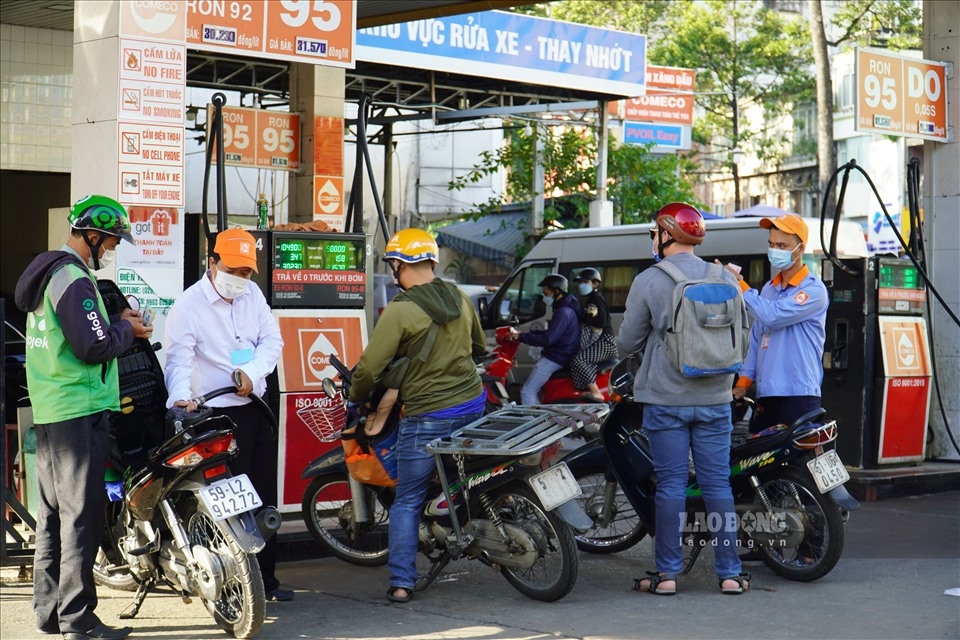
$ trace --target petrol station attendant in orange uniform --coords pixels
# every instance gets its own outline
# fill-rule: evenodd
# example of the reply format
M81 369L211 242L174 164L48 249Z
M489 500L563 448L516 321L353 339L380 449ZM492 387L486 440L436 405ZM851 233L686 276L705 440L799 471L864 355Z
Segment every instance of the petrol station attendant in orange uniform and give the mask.
M791 214L787 214L774 218L762 218L759 226L769 229L768 258L776 274L759 292L751 288L735 270L731 269L738 277L747 309L754 318L747 356L733 391L734 399L742 399L752 383L756 382L758 415L751 428L754 433L777 423L790 424L802 415L821 408L822 362L827 308L829 303L826 287L818 277L810 272L802 260L808 237L808 227L801 217Z
M250 279L257 270L255 238L239 227L217 233L213 251L208 260L208 271L175 302L165 325L165 380L169 395L167 408L175 405L196 409L192 398L222 387L237 386L237 392L208 400L215 414L229 417L234 422L238 453L229 466L233 475L247 474L265 506L277 503L277 440L268 417L249 397L252 392L262 397L267 389L266 378L276 367L283 345L279 327L261 291ZM274 534L257 556L268 601L292 600L295 592L281 587L274 574L276 562L276 538Z

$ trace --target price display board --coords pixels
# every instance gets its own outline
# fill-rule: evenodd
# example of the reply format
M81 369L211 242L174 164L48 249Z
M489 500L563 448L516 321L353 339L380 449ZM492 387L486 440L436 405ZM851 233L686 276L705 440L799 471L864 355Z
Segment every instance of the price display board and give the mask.
M856 53L856 83L857 89L855 127L856 131L948 142L947 114L947 93L945 63L900 56L883 51L861 48Z
M365 257L365 240L363 235L284 232L274 232L272 236L273 250L273 266L271 280L272 297L271 304L272 308L363 308L366 290Z
M230 166L242 166L297 171L300 167L300 116L295 114L257 109L223 106L222 113L224 122L223 131L225 165ZM214 117L214 106L207 105L207 125L209 131ZM216 153L211 160L216 163Z

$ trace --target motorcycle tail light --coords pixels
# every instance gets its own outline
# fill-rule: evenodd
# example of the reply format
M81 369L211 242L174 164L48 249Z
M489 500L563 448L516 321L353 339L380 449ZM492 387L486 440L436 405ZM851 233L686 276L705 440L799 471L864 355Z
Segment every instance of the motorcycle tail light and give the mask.
M537 452L524 457L517 461L521 464L527 466L544 468L557 454L560 450L561 443L558 441Z
M227 467L224 463L205 470L203 473L205 478L209 480L209 479L214 478L223 474L227 472Z
M207 459L222 454L230 454L237 450L237 445L232 433L220 437L198 443L165 460L164 464L169 467L182 468L197 466Z
M837 426L836 421L832 421L821 426L798 437L793 439L794 445L801 449L814 449L833 441L837 436Z
M518 460L518 463L525 466L535 467L539 467L543 458L544 452L542 450L537 452L523 457Z

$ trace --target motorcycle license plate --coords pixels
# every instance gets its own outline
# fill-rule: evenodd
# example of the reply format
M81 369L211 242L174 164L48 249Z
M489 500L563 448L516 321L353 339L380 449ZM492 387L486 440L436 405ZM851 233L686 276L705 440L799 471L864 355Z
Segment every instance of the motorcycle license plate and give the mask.
M220 521L228 518L262 506L262 502L246 473L218 481L201 489L199 494L205 505L216 521Z
M567 501L581 494L582 492L580 485L565 463L563 462L529 478L528 482L546 510L552 510Z
M825 493L846 482L850 477L848 473L835 450L829 450L823 454L807 462L807 466L821 493Z

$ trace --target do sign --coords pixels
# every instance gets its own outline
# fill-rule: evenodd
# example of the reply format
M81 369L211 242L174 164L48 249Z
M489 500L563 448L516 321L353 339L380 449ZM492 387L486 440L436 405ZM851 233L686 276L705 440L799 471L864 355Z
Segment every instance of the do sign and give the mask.
M911 58L871 49L858 49L856 59L857 96L856 103L856 130L860 132L874 132L892 135L942 141L948 141L946 111L946 76L944 63Z

